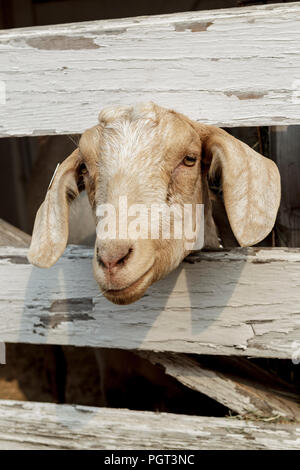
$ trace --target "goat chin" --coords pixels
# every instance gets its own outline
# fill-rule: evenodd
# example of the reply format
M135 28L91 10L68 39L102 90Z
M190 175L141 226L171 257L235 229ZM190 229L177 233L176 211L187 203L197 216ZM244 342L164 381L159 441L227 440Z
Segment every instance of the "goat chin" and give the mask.
M146 274L128 286L122 289L117 289L101 290L104 296L110 301L116 304L126 305L134 302L140 299L144 294L148 288L152 283L151 279L148 278L148 274Z
M103 295L108 300L116 304L123 305L130 304L140 299L144 294L150 285L155 281L154 275L155 269L153 264L146 272L128 285L115 289L107 289L97 278L97 272L94 272L97 281L100 289Z

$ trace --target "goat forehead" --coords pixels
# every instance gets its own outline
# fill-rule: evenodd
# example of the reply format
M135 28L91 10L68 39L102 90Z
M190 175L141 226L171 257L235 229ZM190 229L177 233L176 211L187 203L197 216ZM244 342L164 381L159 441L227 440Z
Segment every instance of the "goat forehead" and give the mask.
M125 119L112 121L103 128L102 140L100 144L100 158L108 169L110 174L112 174L119 170L127 171L128 172L141 170L142 167L145 171L158 164L163 160L164 141L161 135L160 130L156 123L150 120L144 119L140 119L132 122Z

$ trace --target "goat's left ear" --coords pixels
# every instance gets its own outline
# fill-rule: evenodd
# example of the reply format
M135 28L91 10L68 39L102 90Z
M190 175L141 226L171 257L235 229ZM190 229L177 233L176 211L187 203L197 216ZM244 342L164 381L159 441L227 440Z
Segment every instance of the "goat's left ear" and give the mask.
M213 175L216 171L221 170L224 201L227 214L233 232L240 246L251 246L263 240L273 228L280 202L281 191L280 186L280 176L277 167L273 161L261 155L223 130L212 126L204 126L200 124L196 126L203 144L202 162L209 167L209 173Z
M29 262L39 267L47 268L53 265L62 254L67 244L69 228L69 204L79 193L77 182L77 169L80 162L79 151L77 148L69 157L65 159L59 167L49 187L44 201L37 212L28 257Z

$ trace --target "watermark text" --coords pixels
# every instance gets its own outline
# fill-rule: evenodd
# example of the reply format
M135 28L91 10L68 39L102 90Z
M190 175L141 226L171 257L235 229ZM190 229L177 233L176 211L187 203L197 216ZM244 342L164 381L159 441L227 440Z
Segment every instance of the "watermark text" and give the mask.
M119 201L117 206L109 203L101 204L97 207L96 214L98 219L97 228L97 237L100 239L107 239L111 240L120 239L148 239L155 240L159 239L168 240L183 240L185 245L185 250L200 250L204 244L204 204L175 204L169 205L165 203L148 205L144 204L136 204L128 205L127 196L120 196Z

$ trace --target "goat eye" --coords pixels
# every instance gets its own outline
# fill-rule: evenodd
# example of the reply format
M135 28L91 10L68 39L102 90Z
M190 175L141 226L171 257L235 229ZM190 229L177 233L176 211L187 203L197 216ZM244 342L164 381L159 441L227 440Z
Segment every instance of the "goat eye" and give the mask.
M197 159L196 158L196 157L189 156L185 156L182 162L185 166L187 166L191 167L195 165Z
M81 174L86 174L88 171L86 165L83 163L81 163L79 167L79 170Z

